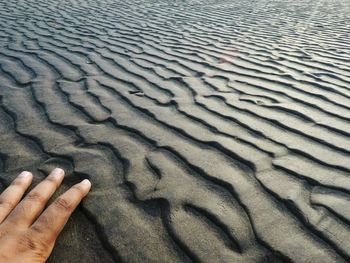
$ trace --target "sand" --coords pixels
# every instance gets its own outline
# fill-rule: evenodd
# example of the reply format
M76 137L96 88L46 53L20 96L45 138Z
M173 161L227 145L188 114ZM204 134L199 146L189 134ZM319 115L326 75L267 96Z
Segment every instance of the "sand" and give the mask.
M83 178L90 178L93 190L72 218L60 238L49 262L319 262L344 262L350 260L350 46L350 5L347 1L251 0L122 1L114 0L9 0L0 2L0 180L2 190L22 170L33 171L37 183L56 165L67 170L67 177L61 192Z

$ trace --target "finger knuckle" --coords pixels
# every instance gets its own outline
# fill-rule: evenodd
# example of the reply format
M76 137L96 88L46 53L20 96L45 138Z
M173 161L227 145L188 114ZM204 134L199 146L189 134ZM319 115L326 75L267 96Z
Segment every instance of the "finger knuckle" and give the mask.
M51 175L49 176L44 180L47 182L56 186L58 185L59 181L57 178L58 177L52 176Z
M9 209L13 208L14 206L15 208L15 203L14 203L11 201L7 200L3 198L0 198L0 208Z
M70 211L72 208L71 202L68 200L64 198L60 197L58 198L54 201L54 206L55 204L56 208L63 210Z
M83 196L84 195L84 191L82 187L78 184L73 186L72 185L72 189L78 191L79 195Z
M33 235L33 233L29 231L28 231L19 236L18 241L18 252L26 252L30 251L35 255L41 255L41 256L45 254L44 252L49 250L50 245L48 242L42 241L44 240L37 235Z
M41 234L46 233L50 227L50 224L52 224L52 218L44 214L42 214L37 220L35 224L33 224L30 228L34 233Z
M46 199L42 196L43 195L37 192L30 192L26 197L27 202L28 201L31 201L41 203L41 204L46 203Z
M35 250L37 249L37 245L33 237L29 234L24 234L22 235L21 235L18 241L18 242L21 252L29 250Z
M42 224L34 224L31 228L31 229L34 233L41 234L42 234L46 231L48 230L44 228Z
M24 181L20 179L14 179L16 180L12 181L11 186L17 186L21 187L25 185Z

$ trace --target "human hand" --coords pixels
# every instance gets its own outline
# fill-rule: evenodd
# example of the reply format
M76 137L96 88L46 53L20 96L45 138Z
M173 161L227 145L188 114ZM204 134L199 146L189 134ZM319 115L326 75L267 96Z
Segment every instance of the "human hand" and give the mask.
M40 183L27 194L21 202L21 199L32 182L33 176L30 172L22 172L0 196L0 263L40 263L45 262L51 253L57 238L72 213L81 201L90 191L91 185L90 180L85 180L75 185L59 197L44 211L45 205L63 181L64 173L63 169L55 168L47 178Z

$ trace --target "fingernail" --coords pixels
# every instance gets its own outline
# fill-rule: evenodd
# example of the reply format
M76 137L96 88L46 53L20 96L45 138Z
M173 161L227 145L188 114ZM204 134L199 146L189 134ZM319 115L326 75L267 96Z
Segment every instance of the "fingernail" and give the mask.
M64 176L64 170L63 170L60 168L55 168L51 173L50 175L57 177L55 176L59 177Z
M25 171L21 172L18 176L18 178L29 178L31 175L31 173L27 171Z
M89 189L91 188L91 182L87 179L85 179L80 183L84 188Z

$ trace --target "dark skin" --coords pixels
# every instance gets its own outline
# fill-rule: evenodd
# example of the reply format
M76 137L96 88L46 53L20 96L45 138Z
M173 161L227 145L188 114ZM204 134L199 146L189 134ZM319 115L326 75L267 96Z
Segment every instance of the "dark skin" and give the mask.
M31 184L33 176L30 172L22 172L0 196L0 262L5 263L39 263L46 262L52 251L58 236L64 227L72 213L76 208L83 198L87 195L91 188L91 183L86 179L72 187L60 196L49 206L45 210L45 207L48 201L62 183L64 176L64 170L57 168L51 172L49 176L34 188L22 199L26 191Z

